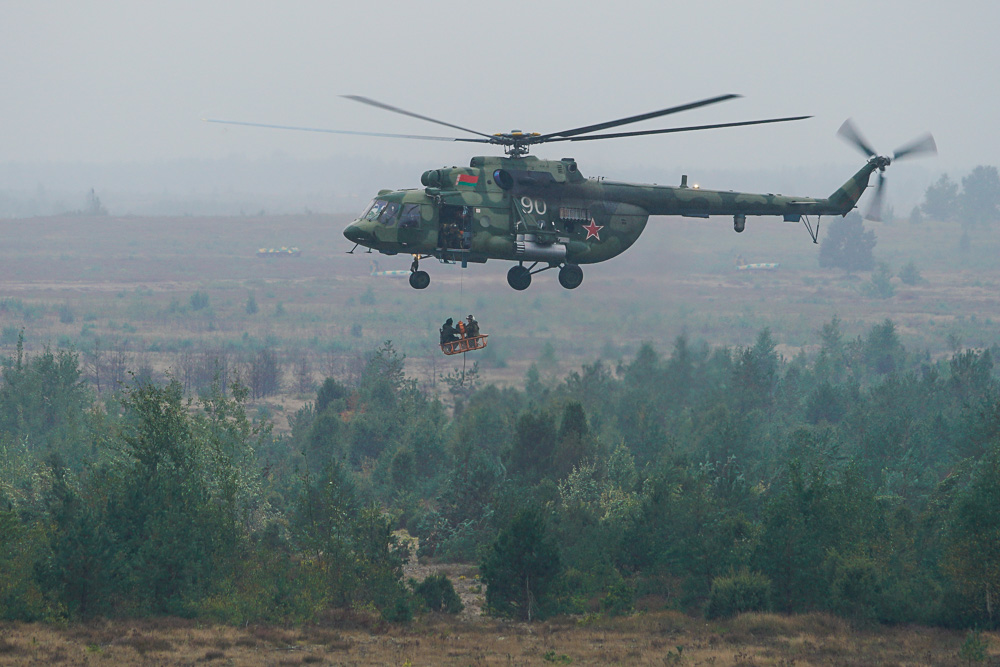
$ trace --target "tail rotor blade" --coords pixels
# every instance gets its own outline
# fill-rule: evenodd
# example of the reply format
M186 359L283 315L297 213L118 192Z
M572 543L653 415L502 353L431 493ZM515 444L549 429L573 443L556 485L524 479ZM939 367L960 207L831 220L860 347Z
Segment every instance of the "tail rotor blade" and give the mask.
M928 133L897 149L894 153L893 159L896 160L906 157L910 157L922 154L937 154L936 142L931 134Z
M885 180L884 174L880 172L878 182L872 199L870 203L865 217L870 220L881 222L882 218L882 208Z
M862 136L855 126L850 118L842 124L837 133L841 137L846 141L857 147L859 150L869 157L875 157L876 153Z

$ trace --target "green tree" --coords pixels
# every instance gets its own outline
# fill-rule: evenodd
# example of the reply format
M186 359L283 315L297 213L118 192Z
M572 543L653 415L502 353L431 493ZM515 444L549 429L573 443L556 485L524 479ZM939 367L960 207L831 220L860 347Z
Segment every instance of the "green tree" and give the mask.
M760 331L753 346L741 349L737 352L733 371L733 385L736 404L745 410L771 407L778 379L779 358L775 350L776 345L769 328Z
M323 602L338 607L346 606L356 601L371 602L387 615L395 616L397 603L406 596L402 584L402 566L408 556L407 550L394 537L388 520L377 507L362 502L348 470L337 462L331 462L319 475L306 477L303 481L301 492L292 509L290 523L293 538L307 560L303 564L305 574L318 577L322 585Z
M814 366L814 370L818 378L823 379L835 384L840 382L844 379L847 369L847 355L840 326L841 320L835 315L830 322L823 325L820 333L821 347Z
M509 463L511 472L522 475L531 480L536 481L552 473L558 437L554 416L547 410L537 409L530 409L519 416L516 427L516 435L510 455Z
M869 544L874 537L878 516L874 493L856 469L849 468L841 473L833 473L820 463L805 470L796 460L789 463L779 488L772 494L765 508L756 555L757 566L772 582L775 606L785 611L804 610L830 607L830 577L824 570L824 564L832 548L840 552L851 552L860 545Z
M594 452L586 416L582 405L578 402L572 400L564 406L556 439L556 446L553 455L554 473L556 477L563 478L578 464Z
M881 323L874 325L864 339L861 351L863 362L868 369L878 375L885 375L901 369L905 358L905 350L896 331L895 325L889 318Z
M962 190L959 200L959 208L962 218L963 226L979 226L1000 221L1000 176L996 167L980 165L974 168L971 173L962 178Z
M23 352L23 335L18 340L15 356L3 367L0 388L0 436L14 442L24 442L29 450L44 455L56 451L68 465L78 468L87 452L87 428L85 413L90 397L82 379L77 355L73 351L61 350L55 352L47 346L38 355L30 356Z
M555 583L562 569L558 550L548 534L542 513L534 509L526 509L515 515L509 524L502 529L480 563L482 577L487 586L486 595L486 605L490 612L499 615L530 621L553 612L553 591Z
M924 214L930 219L940 221L951 221L956 219L958 207L958 184L951 180L947 174L942 174L938 181L927 188L921 208Z
M953 511L953 518L947 538L946 567L958 587L968 596L974 616L994 627L1000 617L1000 524L996 521L1000 513L1000 448L995 447L980 463L968 488L959 495Z
M853 212L842 218L835 219L830 225L821 245L819 255L819 266L825 268L840 268L848 272L871 270L875 265L873 250L877 242L874 231L865 230L863 221L859 213Z
M891 283L892 273L887 263L879 263L877 270L873 272L868 282L862 285L862 293L871 298L887 299L895 296L895 286Z
M905 285L912 286L926 282L921 275L919 270L914 262L910 261L899 271L898 276Z

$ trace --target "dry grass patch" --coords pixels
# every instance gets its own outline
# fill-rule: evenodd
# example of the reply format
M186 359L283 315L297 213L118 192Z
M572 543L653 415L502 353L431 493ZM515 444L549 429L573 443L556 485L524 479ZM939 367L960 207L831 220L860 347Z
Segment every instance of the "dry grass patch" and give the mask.
M352 664L357 665L497 665L746 665L800 667L820 665L961 665L958 655L966 632L916 627L873 627L858 629L837 618L819 614L785 616L774 614L747 614L723 623L710 623L672 611L607 619L557 619L537 624L511 623L485 617L474 621L428 616L408 626L375 625L372 629L316 625L288 628L265 626L240 627L204 626L168 619L98 623L60 627L31 624L0 624L0 665L70 664L109 665L239 664L266 665ZM1000 654L1000 636L984 632L994 664Z

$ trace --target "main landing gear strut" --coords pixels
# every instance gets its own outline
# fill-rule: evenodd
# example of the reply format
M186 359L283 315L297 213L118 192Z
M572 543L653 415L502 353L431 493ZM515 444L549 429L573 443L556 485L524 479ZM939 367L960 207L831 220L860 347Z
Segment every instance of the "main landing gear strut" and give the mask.
M508 284L515 290L523 291L529 287L531 283L532 275L554 268L559 268L558 278L560 285L567 289L575 289L583 282L583 271L578 265L570 264L556 265L550 264L536 270L537 261L530 266L526 267L520 263L510 268L507 275Z

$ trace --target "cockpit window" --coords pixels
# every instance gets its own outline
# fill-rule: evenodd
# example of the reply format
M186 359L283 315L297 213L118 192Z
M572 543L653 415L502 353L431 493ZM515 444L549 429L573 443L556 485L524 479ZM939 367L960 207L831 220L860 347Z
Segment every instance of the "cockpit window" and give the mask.
M409 203L411 204L404 204L403 206L399 224L400 228L415 228L419 226L420 217L421 217L419 204Z
M376 220L386 206L388 201L375 199L364 216L364 219L369 221Z
M358 217L358 219L365 219L368 214L377 201L376 199L372 199L363 211Z
M397 202L388 202L379 215L379 222L384 225L390 227L395 225L397 216L400 209L400 204Z

